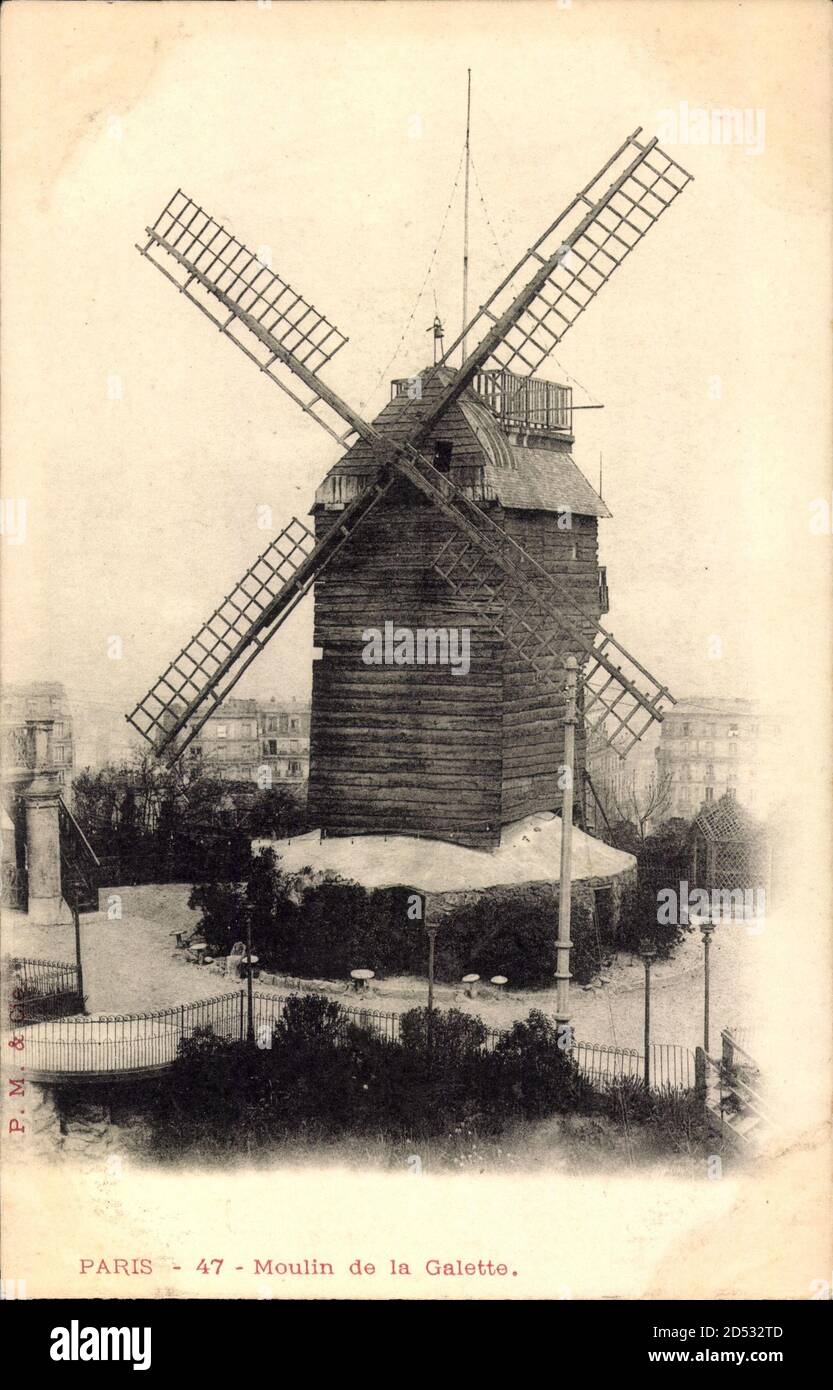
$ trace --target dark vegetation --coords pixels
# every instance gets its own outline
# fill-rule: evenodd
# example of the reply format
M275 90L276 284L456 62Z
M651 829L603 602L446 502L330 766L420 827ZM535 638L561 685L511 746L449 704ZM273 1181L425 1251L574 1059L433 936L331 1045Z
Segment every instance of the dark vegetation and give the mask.
M253 858L246 882L230 883L217 876L193 886L188 905L200 911L199 929L214 956L227 956L235 942L244 939L246 914L251 911L253 948L262 971L302 978L343 978L354 968L372 968L378 976L426 974L427 938L423 922L408 916L408 889L368 890L332 877L313 881L309 875L286 875L270 849ZM529 887L506 896L490 895L452 909L437 927L434 976L441 982L458 983L465 974L475 973L486 979L504 974L515 988L549 987L554 975L558 905L553 896ZM641 882L624 892L618 929L610 922L601 922L586 903L574 900L571 916L571 969L576 983L589 983L619 947L636 951L643 940L650 937L661 957L669 955L684 934L678 927L657 925L656 891Z
M427 939L423 922L408 917L408 889L368 890L331 877L317 882L284 873L269 849L254 858L246 885L212 881L194 886L188 904L201 912L199 928L213 955L224 956L243 937L246 912L251 910L253 948L262 970L305 978L342 978L355 968L372 968L379 976L405 974L422 976L426 973ZM554 970L558 909L555 900L528 889L505 899L486 897L451 911L437 929L434 976L441 981L458 983L465 974L476 973L485 979L502 973L518 988L551 985ZM615 948L612 932L598 932L590 909L576 902L572 910L573 974L580 983L590 979Z
M537 1122L558 1114L597 1116L624 1127L638 1123L654 1131L659 1146L690 1152L702 1137L700 1109L692 1093L646 1093L641 1082L630 1080L598 1091L580 1074L551 1021L537 1010L500 1037L491 1050L484 1045L488 1031L480 1019L451 1010L444 1013L413 1010L402 1016L400 1041L389 1041L351 1023L335 1002L315 995L290 998L266 1048L225 1041L206 1028L184 1042L171 1080L156 1091L152 1120L154 1153L172 1159L198 1152L205 1158L247 1153L306 1135L321 1143L350 1135L412 1144L462 1132L473 1138L497 1137L519 1122Z
M210 777L197 767L164 769L148 758L129 768L106 768L98 772L84 771L73 782L75 816L101 862L100 883L110 886L158 882L233 882L245 880L252 868L251 839L259 837L288 837L303 833L307 828L304 795L289 786L261 790L252 782L232 782Z

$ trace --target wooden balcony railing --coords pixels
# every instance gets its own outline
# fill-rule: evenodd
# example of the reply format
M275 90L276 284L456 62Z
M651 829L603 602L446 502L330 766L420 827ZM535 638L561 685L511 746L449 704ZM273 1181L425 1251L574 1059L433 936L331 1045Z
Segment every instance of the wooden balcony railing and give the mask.
M473 387L497 417L506 425L519 429L547 433L572 431L572 389L561 384L532 377L521 377L507 371L484 371L474 378Z

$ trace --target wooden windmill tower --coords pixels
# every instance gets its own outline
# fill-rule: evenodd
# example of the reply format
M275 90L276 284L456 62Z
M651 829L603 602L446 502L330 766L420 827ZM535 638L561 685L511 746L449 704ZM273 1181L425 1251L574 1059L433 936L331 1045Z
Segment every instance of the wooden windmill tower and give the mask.
M502 826L558 803L557 780L563 756L564 659L573 654L581 668L580 703L584 726L598 728L622 755L659 718L670 695L599 623L607 602L597 556L597 523L608 511L571 460L572 407L569 389L536 376L547 357L692 176L636 130L524 255L435 366L392 386L392 400L371 424L328 388L319 374L347 338L180 190L174 195L138 249L243 352L338 443L342 455L315 494L315 534L296 519L279 534L127 717L160 753L177 759L314 583L316 644L323 651L314 668L310 763L310 811L327 836L397 832L488 848L498 844ZM467 669L434 659L445 635L469 633ZM387 658L367 661L367 633L389 637ZM477 343L455 370L449 360L463 343ZM412 650L407 635L434 634Z

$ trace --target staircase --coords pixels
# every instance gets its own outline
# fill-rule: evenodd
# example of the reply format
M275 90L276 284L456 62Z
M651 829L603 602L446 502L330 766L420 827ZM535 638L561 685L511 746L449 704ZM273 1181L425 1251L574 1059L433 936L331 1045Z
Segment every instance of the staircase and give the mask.
M706 1115L712 1131L737 1152L758 1155L765 1151L774 1133L774 1123L761 1089L759 1064L738 1040L736 1029L727 1028L722 1031L722 1047L720 1059L706 1056Z
M97 912L99 908L98 889L99 861L74 817L61 797L58 810L59 822L61 872L61 892L65 903L76 906L79 912Z

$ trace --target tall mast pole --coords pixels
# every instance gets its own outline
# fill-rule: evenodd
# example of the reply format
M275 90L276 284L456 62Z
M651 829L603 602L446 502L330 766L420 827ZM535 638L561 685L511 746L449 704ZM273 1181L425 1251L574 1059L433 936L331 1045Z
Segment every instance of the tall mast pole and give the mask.
M574 800L573 785L573 774L575 758L575 733L577 718L577 689L578 667L576 659L570 654L565 661L566 672L564 729L563 798L562 802L558 932L556 946L556 1021L559 1031L567 1027L569 1020L570 949L573 944L570 937L572 892L572 841Z
M468 271L469 249L469 193L470 171L470 126L471 104L471 70L468 68L467 81L467 106L465 150L464 213L463 263L462 327L464 331L468 321ZM467 353L467 343L464 335L461 345L461 362L465 361Z

